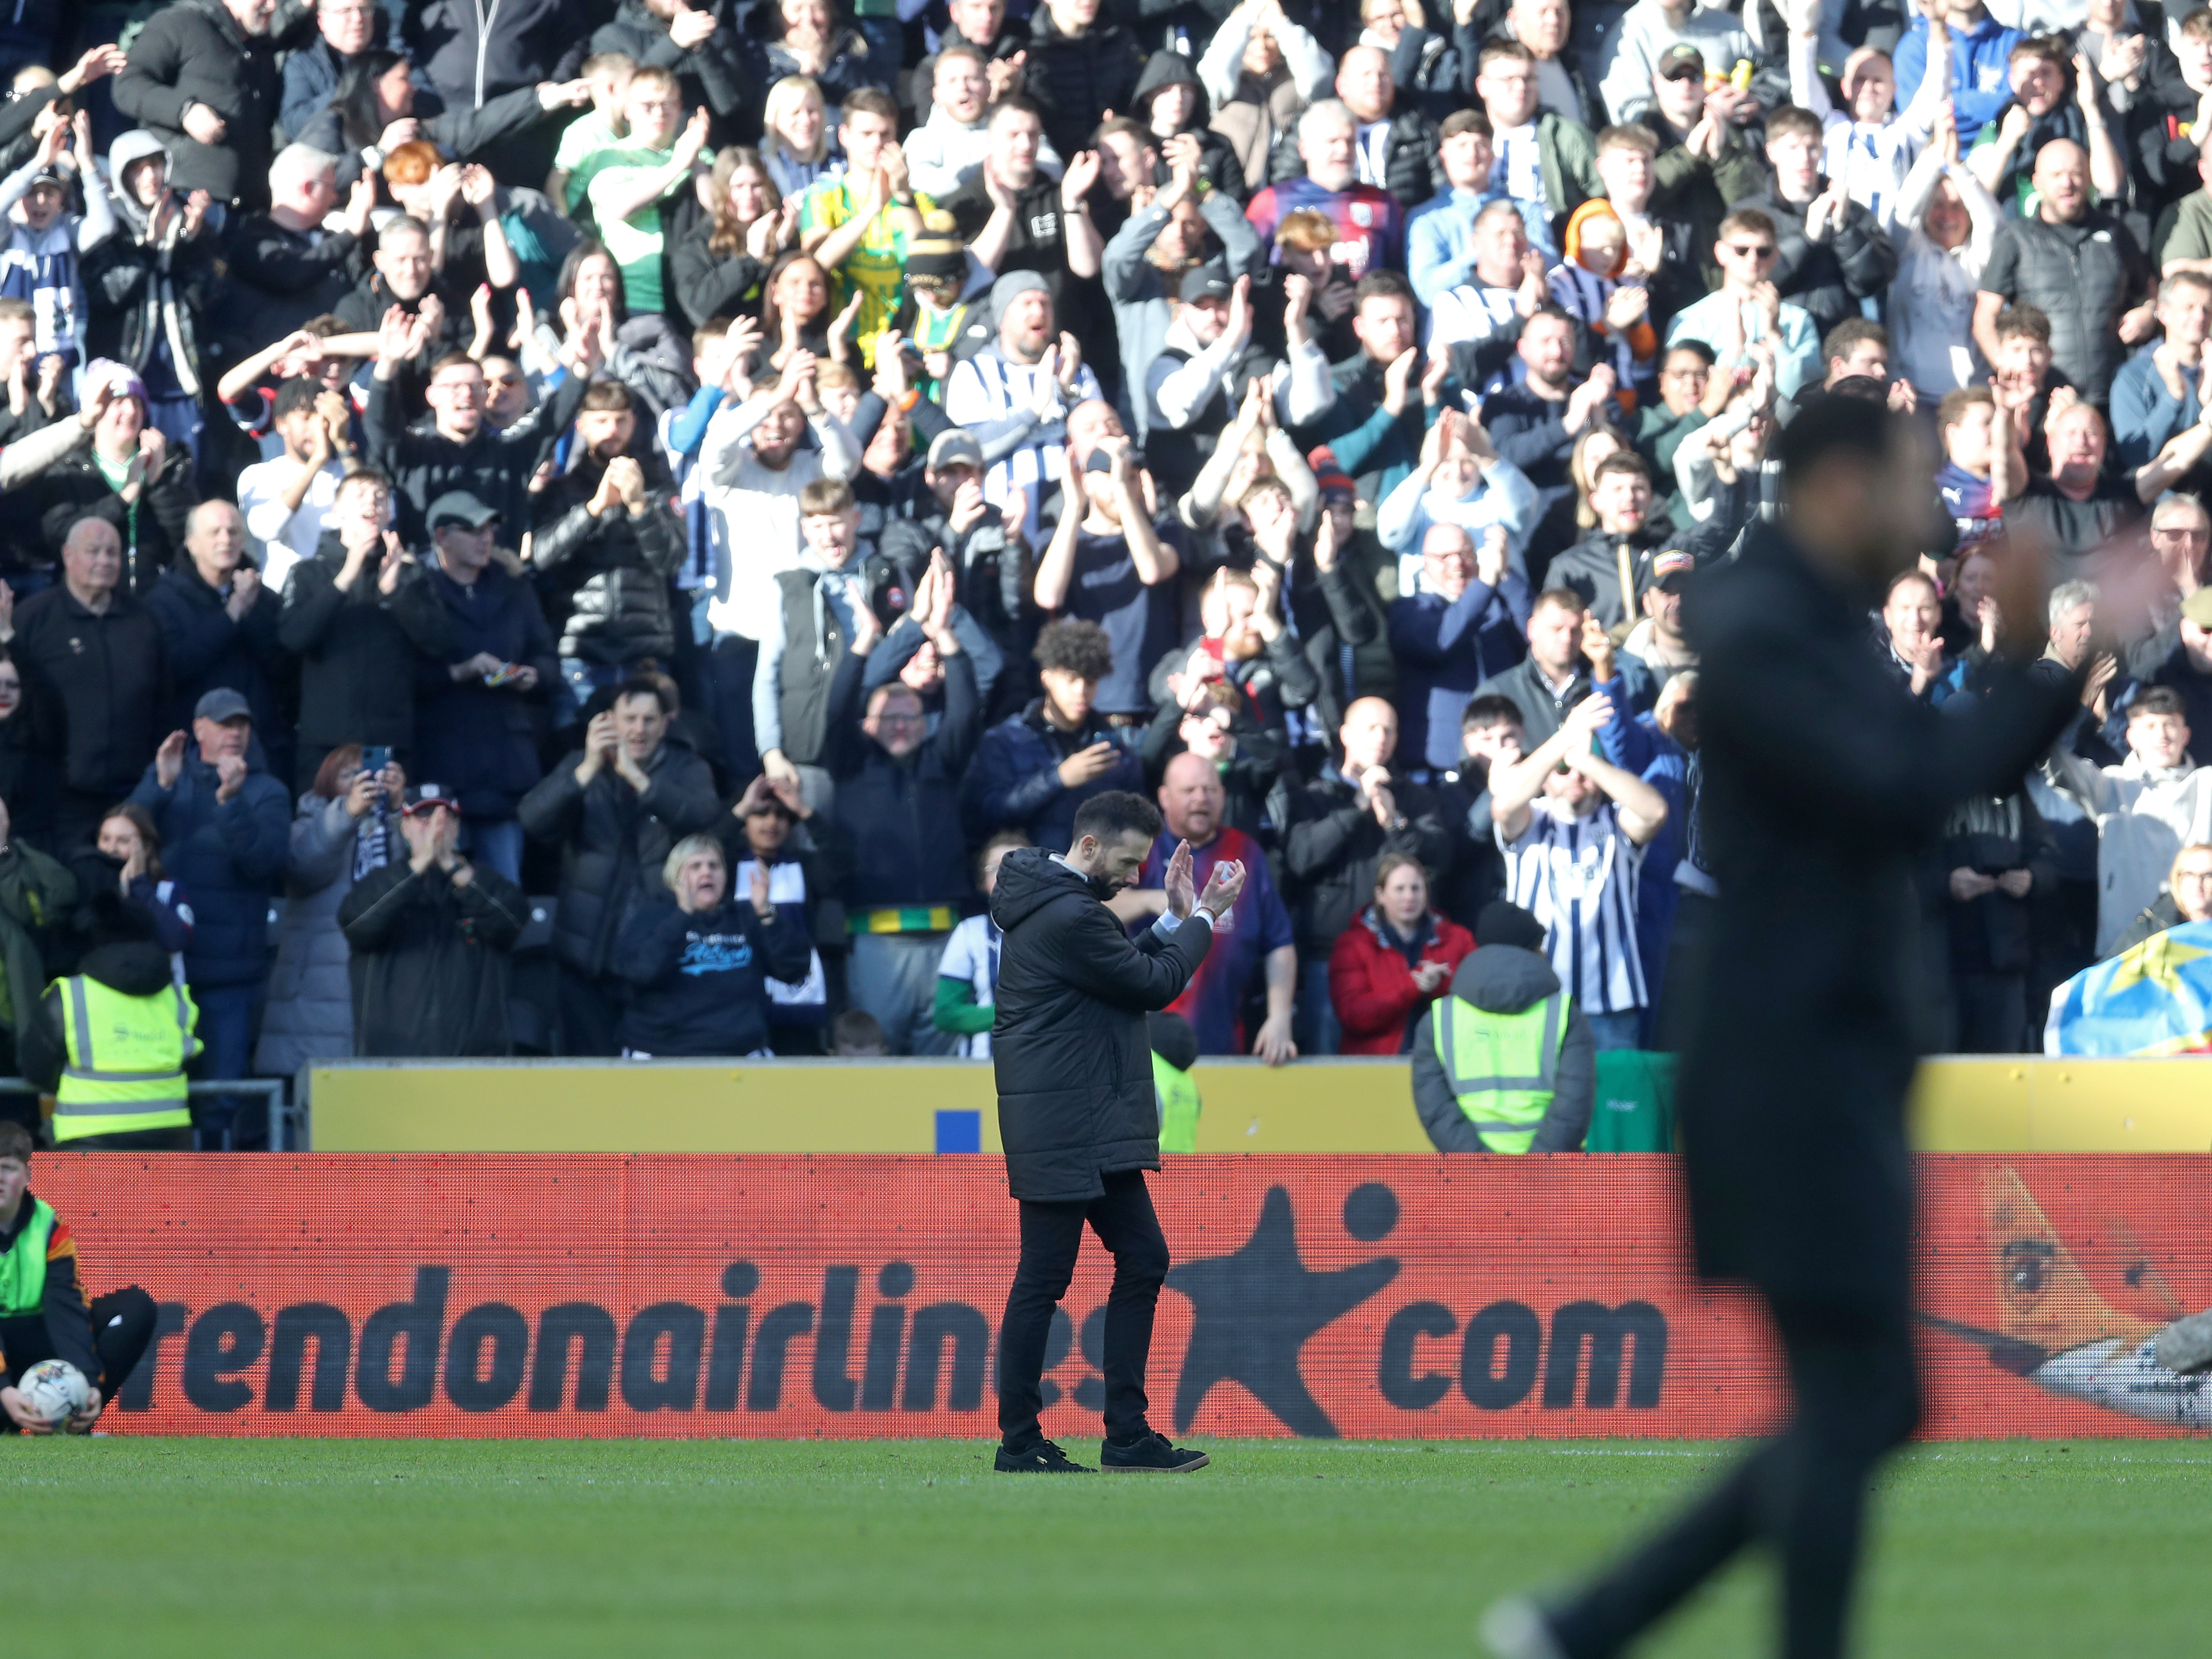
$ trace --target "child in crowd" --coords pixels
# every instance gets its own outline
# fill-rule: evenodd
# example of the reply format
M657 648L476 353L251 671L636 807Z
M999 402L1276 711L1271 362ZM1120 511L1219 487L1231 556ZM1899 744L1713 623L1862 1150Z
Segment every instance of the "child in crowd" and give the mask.
M1955 526L1957 549L1961 552L2003 532L2002 513L1991 486L1992 445L2003 441L1996 428L1997 414L1992 393L1985 386L1959 387L1943 396L1936 418L1946 461L1935 479L1945 507Z
M1613 369L1623 412L1632 413L1640 400L1656 396L1656 368L1659 339L1650 322L1646 274L1629 256L1626 228L1606 201L1595 198L1578 208L1571 217L1564 237L1565 258L1547 273L1547 286L1553 299L1596 337L1601 352Z
M0 243L0 295L26 300L33 306L35 318L34 346L39 357L58 356L64 369L75 369L85 361L86 299L79 264L82 255L115 234L116 221L112 204L94 167L89 118L80 113L74 120L58 118L48 128L30 160L0 183L0 213L4 213L4 243ZM85 185L86 211L82 215L64 211L69 187L64 157L73 151L76 175Z
M681 89L675 74L665 69L645 69L631 76L623 112L629 137L620 148L596 152L587 161L593 172L586 192L607 248L620 267L626 307L632 315L663 311L663 202L678 189L690 191L691 169L706 142L708 114L702 107L684 122Z
M763 129L759 150L773 182L784 199L799 199L817 179L837 177L845 170L844 157L835 143L820 87L811 76L790 76L779 80L769 91L763 112Z
M988 1058L1000 958L1001 933L987 912L963 919L948 937L939 969L932 1019L938 1030L958 1035L961 1040L955 1052L966 1058ZM993 835L976 858L977 886L987 902L993 890L1000 866L1009 851L1033 844L1020 830L1008 830Z
M617 51L595 53L582 65L582 74L590 88L591 109L565 127L557 149L545 191L573 215L580 210L591 181L593 156L621 147L628 131L623 109L636 64L628 54Z

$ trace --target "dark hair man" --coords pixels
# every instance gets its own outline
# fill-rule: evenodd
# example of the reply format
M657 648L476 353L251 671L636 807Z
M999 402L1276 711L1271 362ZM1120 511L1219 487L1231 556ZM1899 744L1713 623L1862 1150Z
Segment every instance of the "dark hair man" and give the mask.
M1709 965L1680 1076L1685 1172L1698 1271L1755 1285L1776 1321L1796 1398L1790 1428L1746 1461L1664 1534L1563 1601L1502 1602L1485 1620L1485 1638L1500 1655L1617 1653L1749 1541L1770 1542L1782 1556L1789 1647L1800 1652L1840 1650L1869 1477L1881 1452L1909 1435L1920 1413L1911 1338L1912 1206L1903 1106L1916 1055L1917 1000L1895 968L1907 956L1905 890L1958 800L2008 789L2061 732L2080 693L2077 677L2046 682L1994 660L1988 694L1940 715L1897 692L1865 641L1868 603L1936 533L1933 447L1908 418L1832 398L1806 407L1778 441L1788 530L1756 526L1745 559L1700 579L1691 635L1699 653L1703 786L1728 834L1711 848L1717 884ZM2041 567L2018 548L1995 576L2006 654L2023 656L2040 641ZM1808 956L1806 938L1839 940L1837 949Z
M992 1051L1010 1188L1020 1205L1021 1255L1000 1331L1000 1472L1089 1473L1043 1437L1039 1420L1042 1366L1054 1310L1073 1273L1086 1222L1116 1258L1103 1334L1105 1439L1100 1458L1107 1468L1182 1472L1205 1466L1206 1454L1175 1447L1147 1425L1144 1381L1156 1300L1170 1257L1141 1171L1159 1167L1158 1122L1145 1015L1175 1000L1207 954L1217 921L1236 902L1246 873L1234 860L1217 865L1203 894L1194 898L1191 852L1179 844L1166 872L1169 912L1136 940L1127 939L1105 901L1137 879L1163 819L1141 796L1116 790L1092 798L1076 812L1068 854L1018 848L1001 862L989 909L1003 934Z

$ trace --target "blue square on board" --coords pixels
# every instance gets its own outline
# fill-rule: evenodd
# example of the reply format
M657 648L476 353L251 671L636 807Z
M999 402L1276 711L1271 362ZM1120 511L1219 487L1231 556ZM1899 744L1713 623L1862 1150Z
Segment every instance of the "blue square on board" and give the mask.
M981 1153L981 1115L978 1109L950 1109L935 1111L935 1151L939 1153Z

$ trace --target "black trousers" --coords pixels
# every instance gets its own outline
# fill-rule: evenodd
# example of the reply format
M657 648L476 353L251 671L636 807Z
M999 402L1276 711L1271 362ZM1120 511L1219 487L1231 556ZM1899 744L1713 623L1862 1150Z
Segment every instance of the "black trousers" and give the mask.
M1880 1455L1910 1435L1918 1419L1919 1400L1907 1302L1901 1294L1893 1302L1872 1306L1769 1299L1785 1353L1796 1409L1790 1426L1743 1461L1718 1486L1661 1534L1551 1613L1554 1632L1569 1659L1604 1659L1620 1651L1747 1544L1759 1540L1775 1547L1783 1572L1783 1638L1778 1648L1784 1659L1833 1659L1841 1653L1859 1553L1867 1484Z
M1169 1250L1140 1170L1104 1176L1104 1194L1091 1201L1020 1202L1020 1257L1002 1322L1000 1347L1000 1420L1004 1445L1024 1449L1044 1437L1039 1420L1042 1365L1054 1310L1070 1283L1086 1222L1115 1258L1115 1273L1105 1314L1102 1365L1107 1438L1132 1441L1147 1431L1145 1380L1158 1296L1170 1266Z
M92 1299L88 1306L100 1374L87 1379L100 1390L103 1403L110 1406L147 1351L155 1332L159 1310L151 1295L133 1285ZM33 1366L46 1359L58 1358L44 1316L33 1315L0 1321L0 1345L4 1345L6 1380L12 1385ZM14 1431L13 1421L0 1414L0 1431Z

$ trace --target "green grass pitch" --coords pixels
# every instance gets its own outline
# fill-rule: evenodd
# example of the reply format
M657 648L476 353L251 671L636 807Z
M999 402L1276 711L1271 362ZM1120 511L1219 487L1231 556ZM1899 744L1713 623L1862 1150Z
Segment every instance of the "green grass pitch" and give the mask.
M994 1476L988 1446L969 1443L212 1441L113 1438L14 1443L4 1471L18 1566L6 1592L10 1647L176 1655L522 1656L675 1654L1157 1659L1470 1654L1473 1615L1498 1592L1559 1580L1656 1520L1735 1453L1730 1446L1644 1443L1217 1443L1215 1467L1187 1477ZM2205 1653L2212 1448L2199 1441L1936 1445L1902 1457L1882 1480L1859 1650L1868 1655L2001 1659L2087 1652ZM1763 1654L1772 1579L1752 1563L1698 1600L1648 1652L1674 1659Z

